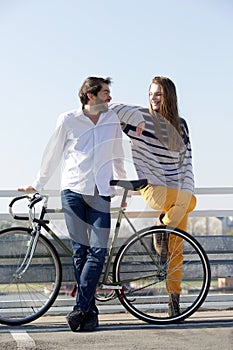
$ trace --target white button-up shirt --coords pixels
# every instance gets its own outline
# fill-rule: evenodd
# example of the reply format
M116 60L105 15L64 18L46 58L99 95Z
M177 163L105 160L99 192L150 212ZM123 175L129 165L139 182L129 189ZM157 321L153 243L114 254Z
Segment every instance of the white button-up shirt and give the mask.
M44 153L41 167L36 180L32 186L38 190L42 189L52 175L63 158L63 167L61 181L61 189L69 189L75 192L87 195L94 195L95 188L96 186L100 195L107 196L114 194L114 189L109 185L109 181L114 178L117 179L126 179L126 174L124 167L124 155L122 143L122 132L119 120L116 113L111 110L101 113L97 124L94 124L88 117L83 114L83 111L74 110L60 115L58 119L56 129L47 146Z

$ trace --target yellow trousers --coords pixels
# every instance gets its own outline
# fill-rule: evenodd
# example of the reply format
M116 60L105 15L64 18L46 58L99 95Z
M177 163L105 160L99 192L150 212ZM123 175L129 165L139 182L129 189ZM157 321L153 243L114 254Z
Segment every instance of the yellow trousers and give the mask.
M186 231L187 227L188 213L195 209L196 203L196 197L189 192L161 186L154 186L150 184L140 191L142 196L145 201L152 209L161 211L164 215L162 219L164 225L171 226ZM168 269L166 286L168 294L180 294L181 290L182 271L183 259L183 239L172 235L169 236L168 252L169 260Z

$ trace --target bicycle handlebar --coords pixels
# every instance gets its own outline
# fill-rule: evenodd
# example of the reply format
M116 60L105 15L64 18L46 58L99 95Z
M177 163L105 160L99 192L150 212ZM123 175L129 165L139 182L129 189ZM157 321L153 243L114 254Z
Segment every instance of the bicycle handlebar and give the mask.
M35 193L31 198L29 195L25 195L17 197L16 197L10 202L9 207L9 211L11 216L16 220L25 220L25 221L29 220L29 216L21 216L14 214L13 210L12 210L14 203L20 200L25 199L25 198L29 200L29 204L28 205L30 211L34 206L36 203L40 202L43 198L43 196L38 193Z
M39 202L43 199L43 195L42 197L39 193L36 193L32 198L29 205L29 208L32 209L35 204Z

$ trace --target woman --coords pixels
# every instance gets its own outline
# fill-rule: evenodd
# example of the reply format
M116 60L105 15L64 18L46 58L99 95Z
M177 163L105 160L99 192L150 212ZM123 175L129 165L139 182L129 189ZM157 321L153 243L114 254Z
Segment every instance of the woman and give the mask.
M176 88L173 82L167 77L158 76L153 79L149 87L149 114L147 109L138 108L137 112L141 111L145 121L145 127L140 137L137 129L133 128L128 122L124 130L130 138L132 142L132 153L135 167L139 178L148 178L148 185L141 192L142 197L151 208L162 212L159 218L159 224L171 226L186 231L187 225L188 213L194 209L196 204L196 199L194 195L194 179L192 167L192 155L188 128L185 120L179 117L178 109ZM180 285L182 277L182 264L183 260L182 249L182 238L179 242L170 238L167 247L167 241L161 242L158 237L155 243L155 247L162 259L176 250L175 258L170 259L166 287L169 294L169 315L174 316L180 313L179 300L181 289ZM116 111L122 121L126 113L126 108L113 107Z

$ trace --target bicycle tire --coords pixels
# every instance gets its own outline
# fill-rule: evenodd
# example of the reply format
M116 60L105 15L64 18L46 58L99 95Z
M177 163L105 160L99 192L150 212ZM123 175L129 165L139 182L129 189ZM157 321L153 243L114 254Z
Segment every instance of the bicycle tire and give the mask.
M0 323L8 325L19 325L31 322L44 314L51 306L57 297L61 285L62 273L62 269L60 259L56 250L52 244L47 238L40 234L33 257L27 270L20 276L15 272L22 262L26 252L26 249L32 236L32 229L24 227L12 227L0 231Z
M120 248L114 261L113 274L114 282L122 286L122 290L116 290L116 293L121 303L132 315L141 320L150 323L164 325L171 323L176 323L182 321L193 314L203 303L208 293L211 280L211 273L209 261L206 253L198 241L191 235L184 231L163 226L155 226L153 227L144 229L130 237L128 241ZM167 291L167 286L171 287L177 277L173 277L179 270L177 266L172 267L171 265L177 255L179 244L183 244L182 279L180 282L181 289L180 296L180 314L176 315L168 315L168 303L171 290ZM169 234L169 242L177 243L173 245L174 250L168 253L166 262L161 263L159 254L156 251L153 243L155 238L162 233Z

